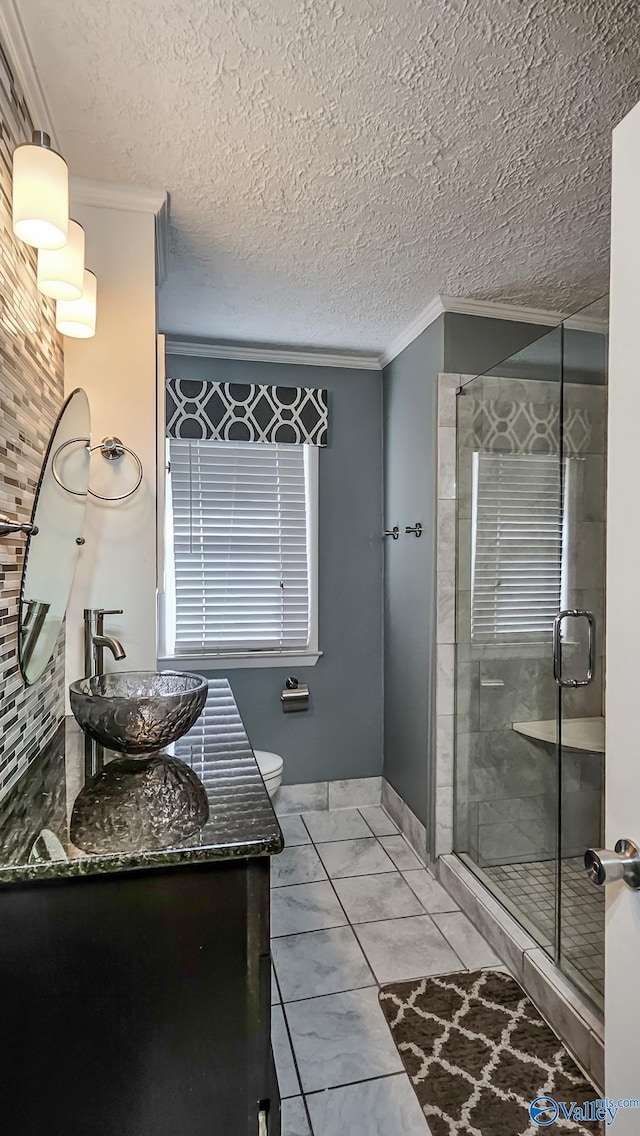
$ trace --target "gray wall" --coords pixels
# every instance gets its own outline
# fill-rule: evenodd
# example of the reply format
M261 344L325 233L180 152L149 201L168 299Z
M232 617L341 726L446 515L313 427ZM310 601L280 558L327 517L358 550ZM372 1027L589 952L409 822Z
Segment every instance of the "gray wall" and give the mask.
M385 731L385 777L423 823L427 824L429 767L435 651L435 508L437 441L436 432L437 376L443 370L445 317L440 317L385 368L383 386L385 461L385 529L398 524L402 534L398 540L385 539ZM404 534L404 527L421 521L425 531L420 539Z
M327 388L329 392L329 445L320 451L319 470L319 645L323 654L315 667L249 668L214 672L228 677L253 746L279 753L284 757L284 781L290 783L381 775L382 771L382 411L382 381L380 372L284 364L243 362L167 355L168 377L209 378L213 380ZM306 713L283 715L279 700L286 676L293 673L311 686L311 709Z
M493 375L512 378L560 381L563 362L565 382L601 386L606 380L606 367L608 340L605 334L568 328L564 328L564 344L559 329L535 324L515 323L447 312L445 319L444 369L449 372L476 376L490 369Z
M549 331L543 326L447 313L431 325L383 370L385 502L385 529L399 524L402 534L398 541L385 540L384 674L385 690L384 776L424 824L431 820L430 783L435 684L435 575L436 556L435 525L437 457L437 377L440 372L479 374ZM420 540L404 535L404 526L420 520L426 530Z
M550 332L549 326L522 323L465 315L457 313L446 313L444 317L445 324L444 341L444 370L453 373L478 375Z

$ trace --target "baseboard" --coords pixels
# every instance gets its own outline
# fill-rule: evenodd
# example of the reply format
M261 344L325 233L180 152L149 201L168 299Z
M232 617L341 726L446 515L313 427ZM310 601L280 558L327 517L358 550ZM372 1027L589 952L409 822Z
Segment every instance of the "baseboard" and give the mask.
M426 828L413 812L404 800L396 791L385 778L383 778L381 802L384 807L422 863L427 864L427 833Z
M383 777L371 777L297 784L280 786L273 801L276 814L281 815L317 810L364 807L382 805L422 863L427 864L427 836L426 829L406 803Z
M569 981L542 949L505 910L456 855L441 856L436 867L441 882L518 980L543 1016L549 1023L599 1090L603 1093L604 1073L604 1016Z
M382 777L371 777L315 782L281 786L274 799L274 808L277 815L317 810L362 807L381 805L382 785Z

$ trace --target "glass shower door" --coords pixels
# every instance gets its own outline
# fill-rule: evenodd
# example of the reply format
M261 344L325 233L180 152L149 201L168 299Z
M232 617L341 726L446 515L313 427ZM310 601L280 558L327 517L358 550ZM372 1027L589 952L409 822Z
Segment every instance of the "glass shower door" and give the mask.
M601 1004L604 972L604 899L583 870L584 850L603 844L604 754L605 471L606 467L606 302L601 302L462 387L457 399L457 526L454 850L592 1001Z
M563 533L562 386L562 329L557 328L495 368L465 385L457 399L458 499L457 503L456 768L454 849L549 954L556 956L559 927L558 885L560 788L559 765L559 689L554 681L551 650L553 621L562 604Z

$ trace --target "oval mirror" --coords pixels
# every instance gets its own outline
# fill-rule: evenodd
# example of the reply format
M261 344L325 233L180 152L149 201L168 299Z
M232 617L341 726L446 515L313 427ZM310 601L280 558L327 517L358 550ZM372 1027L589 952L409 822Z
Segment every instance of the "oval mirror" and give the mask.
M77 388L65 402L52 433L42 467L31 519L39 531L27 540L23 568L19 620L19 664L25 684L33 684L42 674L51 660L65 614L74 574L87 503L90 459L90 411L86 392Z

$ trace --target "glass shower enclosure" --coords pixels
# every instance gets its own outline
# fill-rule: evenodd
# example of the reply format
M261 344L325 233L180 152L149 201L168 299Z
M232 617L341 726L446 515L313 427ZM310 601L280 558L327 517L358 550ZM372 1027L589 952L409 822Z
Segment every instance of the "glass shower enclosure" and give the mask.
M602 1005L604 974L604 898L583 870L584 850L602 845L604 788L604 643L606 502L607 304L605 299L564 323L491 370L464 383L457 396L457 584L454 850L565 972L597 1004Z

